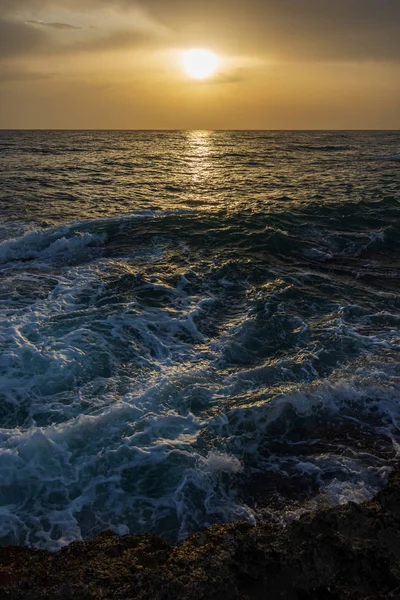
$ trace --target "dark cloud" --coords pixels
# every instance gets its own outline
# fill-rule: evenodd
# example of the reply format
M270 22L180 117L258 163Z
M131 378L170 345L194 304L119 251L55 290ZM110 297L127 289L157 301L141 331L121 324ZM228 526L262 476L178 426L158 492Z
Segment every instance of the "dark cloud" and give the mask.
M48 41L46 33L23 23L5 19L0 19L0 59L6 59L18 55L26 55L31 52L46 48Z
M64 51L76 52L103 52L123 49L152 47L162 44L162 39L158 36L147 33L128 30L121 30L113 33L108 33L103 31L99 32L98 36L89 39L83 39L71 45L64 47Z
M393 0L305 0L298 2L291 0L269 0L263 4L257 0L255 4L264 18L263 28L266 34L269 34L275 43L279 43L279 35L285 42L284 54L312 59L387 60L400 60L400 38L399 34L400 12L400 2Z
M26 23L32 25L44 27L48 27L53 29L62 30L80 30L83 28L75 26L74 26L67 23L55 22L48 22L37 20L27 20Z
M46 31L80 29L74 25L45 18L47 9L53 14L58 10L89 14L99 8L106 8L127 15L127 23L118 31L99 30L97 35L85 30L78 45L72 47L90 51L152 43L155 39L154 32L141 32L138 36L128 10L139 6L157 22L166 26L172 31L170 42L185 45L210 45L223 52L234 54L262 56L273 59L317 61L400 61L400 0L0 0L0 14L4 14L0 26L0 53L18 54L46 50L53 52L57 50L57 40L42 37ZM21 14L30 15L27 23L18 22ZM65 51L64 41L58 41L59 50Z
M121 18L127 8L138 8L138 4L134 2L126 4L111 0L0 0L0 61L23 55L31 57L36 55L76 53L81 52L97 52L142 46L157 45L166 33L154 26L150 20L137 23L135 12L125 18ZM84 27L62 21L45 20L47 10L53 14L57 10L71 13L72 21L79 24L79 19L83 17ZM55 35L57 31L81 31L79 38ZM110 23L103 22L104 18L98 9L106 8L110 16ZM92 15L94 24L100 15L100 24L90 25ZM113 9L115 11L116 23L112 19Z
M140 0L142 5L158 18L181 33L186 39L227 40L232 48L236 47L243 51L250 50L263 51L286 58L326 60L400 60L400 0L245 0L172 0ZM127 7L130 0L121 3Z

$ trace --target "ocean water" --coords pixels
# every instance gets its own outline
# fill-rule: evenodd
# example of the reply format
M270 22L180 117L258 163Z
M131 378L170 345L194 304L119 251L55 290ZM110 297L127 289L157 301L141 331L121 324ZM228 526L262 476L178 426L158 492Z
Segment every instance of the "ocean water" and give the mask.
M314 508L369 499L385 484L399 450L400 392L400 132L2 132L0 138L0 541L56 550L75 540L89 538L108 527L121 534L153 531L174 542L211 523L237 520L287 522Z

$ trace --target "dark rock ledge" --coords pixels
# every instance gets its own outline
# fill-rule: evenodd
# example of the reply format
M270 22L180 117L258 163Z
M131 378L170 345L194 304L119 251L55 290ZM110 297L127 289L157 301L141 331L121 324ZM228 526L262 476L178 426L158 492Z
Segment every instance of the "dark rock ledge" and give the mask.
M391 476L388 486L371 501L362 505L350 504L307 515L284 529L268 525L251 526L241 523L214 526L192 536L176 548L154 535L130 535L122 537L107 532L88 542L77 542L56 554L20 547L4 547L0 549L0 599L88 600L92 599L149 600L225 600L229 599L342 600L400 599L400 471L396 470Z

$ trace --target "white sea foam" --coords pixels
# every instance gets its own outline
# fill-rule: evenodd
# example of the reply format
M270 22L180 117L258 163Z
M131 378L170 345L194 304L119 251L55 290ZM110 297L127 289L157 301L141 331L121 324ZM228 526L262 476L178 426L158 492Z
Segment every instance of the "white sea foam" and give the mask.
M245 473L247 463L256 461L261 469L279 469L279 457L266 460L259 452L274 423L285 422L288 407L299 417L342 414L344 407L351 407L360 421L378 410L380 427L394 439L398 412L394 365L382 363L378 367L360 367L355 375L343 373L341 379L305 386L297 381L295 366L287 360L222 377L212 368L176 368L177 361L197 360L192 345L179 339L179 331L188 331L186 319L204 299L186 299L179 310L142 309L133 301L111 314L91 314L87 307L102 294L101 265L69 269L48 297L5 321L9 351L1 356L3 386L8 392L7 400L18 408L22 397L31 396L30 411L40 419L41 411L65 422L40 428L2 430L0 468L4 484L0 496L3 511L0 521L3 540L57 549L73 540L88 536L106 527L125 532L153 530L182 537L192 530L218 520L243 519L254 521L257 514L226 489L220 475L234 476ZM130 344L136 360L145 366L158 365L160 369L151 386L148 381L139 392L137 380L133 380L131 391L123 400L115 401L115 393L92 398L91 414L81 415L84 388L71 395L74 380L101 378L101 370L118 359L118 348ZM358 497L365 498L378 488L380 479L376 474L363 492L362 477L343 489L331 479L325 492L332 502ZM192 402L207 406L248 390L249 405L199 419L191 411ZM271 385L282 368L291 373L287 390L254 405L251 394L254 385ZM205 429L215 439L227 440L230 451L212 450L203 455L196 447L196 441ZM309 459L307 469L300 457L298 468L311 475L329 468ZM220 342L231 344L230 336L235 335L239 346L246 338L235 327ZM131 332L139 332L139 339L133 344ZM69 394L68 401L58 396L63 390ZM334 456L332 463L339 473L341 468ZM41 326L41 337L36 337L38 322ZM367 336L365 344L378 343ZM57 323L60 316L67 316L68 320ZM378 463L374 468L377 474L382 467ZM139 346L145 352L135 355Z
M27 260L40 257L46 259L62 254L82 252L82 249L90 245L101 245L106 239L106 234L93 234L88 232L74 231L73 227L65 226L55 228L31 231L25 234L21 237L8 239L0 243L0 263L4 263L22 259Z
M303 417L339 413L346 419L344 408L358 409L358 420L368 419L368 414L379 414L387 435L392 435L398 418L397 391L389 387L376 386L366 372L351 379L312 386L307 390L289 392L260 405L234 409L229 413L206 419L199 419L179 405L160 414L160 408L178 396L178 391L207 381L207 373L187 373L186 380L177 375L175 384L169 379L140 396L132 395L97 414L80 416L63 424L25 430L1 430L0 468L2 475L0 531L4 541L18 542L55 549L107 526L119 531L143 531L150 527L157 531L177 530L180 537L215 520L245 519L255 522L256 512L239 501L237 496L225 488L222 475L233 477L246 472L246 463L256 461L260 469L279 469L279 456L267 459L260 454L260 445L269 437L272 424L288 420L287 407L293 408L293 425L297 416ZM309 476L316 476L321 484L321 501L332 504L369 499L383 484L389 470L377 458L366 468L358 457L345 459L334 455L293 460L297 470ZM212 450L203 456L196 448L196 441L205 429L216 439L225 440L236 453ZM385 376L390 383L390 372Z
M201 461L202 466L206 468L213 473L223 472L230 473L238 473L243 471L243 465L238 458L221 452L216 451L212 451L208 453L206 458Z
M370 498L385 482L389 467L386 460L351 445L351 439L332 439L330 453L311 452L325 423L354 425L382 439L398 453L399 390L398 367L390 358L400 344L395 307L374 312L369 299L363 306L335 298L331 276L303 269L279 275L271 268L268 284L254 286L243 277L212 275L218 269L202 257L194 276L189 272L190 248L178 243L181 259L171 276L167 268L169 241L159 237L146 241L140 265L135 251L119 258L117 242L111 257L101 249L122 234L124 244L136 219L157 219L157 211L24 232L0 242L0 257L7 287L2 298L0 377L2 429L0 433L0 536L4 542L22 543L56 550L76 539L87 538L108 527L120 533L154 530L174 540L210 523L241 518L254 523L261 514L240 497L248 477L259 472L300 476L319 485L319 501L328 505ZM362 247L385 239L383 230L360 236L349 235L343 243L352 256ZM319 260L330 259L330 253L313 247L308 257ZM324 310L316 290L329 286ZM273 442L287 445L288 455L274 449ZM232 306L236 287L242 291L237 306ZM146 280L147 271L159 263ZM208 326L216 323L210 335Z

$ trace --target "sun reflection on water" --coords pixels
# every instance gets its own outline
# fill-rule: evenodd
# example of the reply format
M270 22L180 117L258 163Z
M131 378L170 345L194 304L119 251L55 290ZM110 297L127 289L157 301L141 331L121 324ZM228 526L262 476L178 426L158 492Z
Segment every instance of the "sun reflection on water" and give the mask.
M211 166L210 160L212 149L212 132L199 130L200 131L191 131L187 132L188 148L188 156L193 184L200 184L209 174Z

